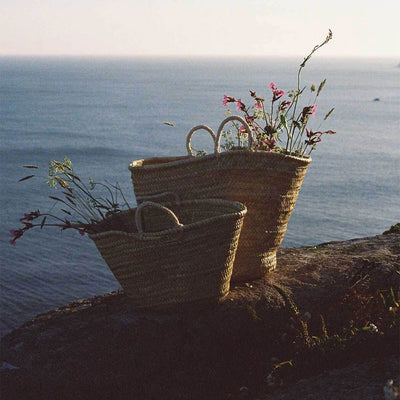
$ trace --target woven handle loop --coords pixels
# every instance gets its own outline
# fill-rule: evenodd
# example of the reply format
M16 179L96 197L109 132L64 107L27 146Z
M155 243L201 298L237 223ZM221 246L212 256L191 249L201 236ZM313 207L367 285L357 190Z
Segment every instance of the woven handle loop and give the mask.
M253 138L251 129L247 122L246 123L245 119L239 116L229 116L221 122L217 132L217 136L215 142L215 148L214 153L217 154L221 152L220 146L220 142L224 127L228 122L236 120L242 123L246 130L248 135L248 148L251 149L253 144Z
M139 201L145 202L146 201L150 201L156 199L163 198L161 197L173 196L176 204L177 205L179 206L181 204L179 195L176 193L171 191L167 191L161 193L145 195L136 195L136 199Z
M137 229L139 233L143 233L142 214L142 212L143 208L148 207L154 207L160 209L164 211L169 215L172 222L173 222L174 226L183 226L179 221L176 215L169 209L161 204L149 201L145 201L138 206L135 213L135 221Z
M213 140L215 144L216 136L213 130L209 127L205 125L199 125L194 127L189 131L186 142L186 146L188 154L190 157L194 157L195 156L193 153L191 146L191 139L195 131L196 132L198 130L205 130L208 132L209 132L213 139Z

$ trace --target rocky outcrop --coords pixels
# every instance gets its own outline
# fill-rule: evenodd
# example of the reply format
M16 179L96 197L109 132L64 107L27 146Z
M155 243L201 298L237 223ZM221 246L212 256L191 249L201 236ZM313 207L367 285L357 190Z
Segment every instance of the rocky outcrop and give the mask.
M207 307L189 307L176 313L164 314L137 313L123 292L115 292L76 302L39 316L4 337L1 342L1 357L4 362L0 372L3 399L36 399L219 399L384 399L383 388L388 379L394 379L394 385L398 384L398 298L400 259L400 234L394 228L383 235L340 242L327 243L312 247L279 249L277 269L262 279L234 286L221 304Z

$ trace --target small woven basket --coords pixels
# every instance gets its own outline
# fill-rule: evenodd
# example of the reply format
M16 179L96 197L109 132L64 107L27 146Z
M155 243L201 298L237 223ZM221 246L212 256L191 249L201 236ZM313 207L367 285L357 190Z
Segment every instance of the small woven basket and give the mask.
M162 205L152 202L144 202L135 209L125 211L108 218L96 226L94 233L88 234L135 307L139 309L164 310L188 303L216 302L224 297L229 291L232 268L243 220L247 210L242 203L220 200L196 200Z
M235 115L224 120L219 127L217 135L211 134L211 129L203 124L194 128L188 134L187 142L188 156L163 158L150 158L133 161L130 165L131 176L138 203L160 193L168 191L176 192L181 199L219 198L237 201L245 204L248 210L240 238L232 276L232 281L244 281L258 278L276 267L276 252L283 239L290 216L294 208L302 182L312 158L301 158L277 153L262 151L252 151L248 149L224 152L220 152L220 140L225 123L234 120L241 122L247 128L250 149L252 136L250 128L244 119ZM198 129L206 129L215 139L215 153L198 158L193 156L190 144L191 135Z

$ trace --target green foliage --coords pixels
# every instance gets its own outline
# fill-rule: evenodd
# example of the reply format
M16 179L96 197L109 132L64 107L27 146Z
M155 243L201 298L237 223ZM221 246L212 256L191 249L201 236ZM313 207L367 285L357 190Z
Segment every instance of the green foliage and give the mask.
M232 150L236 148L242 148L248 145L247 132L243 131L238 123L233 121L231 129L226 129L222 131L221 140L221 149L227 151ZM226 118L232 115L231 110L228 108L225 114Z
M77 230L82 234L92 231L94 226L111 215L119 213L124 209L130 208L126 200L118 183L114 185L107 183L97 182L90 178L87 186L74 171L71 160L66 157L62 161L52 160L49 164L46 182L48 186L54 189L61 188L61 193L56 196L50 195L49 199L56 201L51 213L42 213L38 210L24 215L20 220L22 227L16 230L9 231L13 237L10 244L15 244L16 239L22 237L25 232L35 227L40 227L41 229L45 226L59 227L63 230L72 228ZM34 177L34 174L19 180L23 181ZM24 168L38 168L37 166L25 165ZM35 222L40 218L41 222Z
M390 229L387 230L383 232L384 235L391 234L399 234L400 232L400 223L398 223L396 224L391 226Z

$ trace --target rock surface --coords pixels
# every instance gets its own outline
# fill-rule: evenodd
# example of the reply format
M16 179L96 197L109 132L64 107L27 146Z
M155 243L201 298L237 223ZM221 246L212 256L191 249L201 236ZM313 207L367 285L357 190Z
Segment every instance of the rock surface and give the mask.
M37 399L219 399L330 399L384 399L383 387L389 378L399 385L398 306L398 297L400 261L400 233L394 229L387 234L341 242L331 242L312 247L279 249L278 268L262 279L234 286L228 296L217 306L182 310L178 313L154 314L134 312L123 292L115 292L76 302L39 316L4 337L1 342L1 359L6 367L0 369L2 399Z

